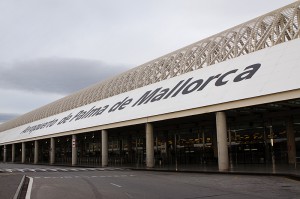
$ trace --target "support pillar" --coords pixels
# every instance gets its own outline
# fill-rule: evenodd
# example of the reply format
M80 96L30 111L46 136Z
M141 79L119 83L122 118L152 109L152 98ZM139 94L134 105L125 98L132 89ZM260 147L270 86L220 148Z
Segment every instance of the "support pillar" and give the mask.
M150 123L146 123L146 164L147 168L153 168L154 166L154 144L153 129L153 125Z
M76 135L72 135L72 166L78 165L77 164L77 137Z
M296 158L296 150L295 139L295 135L294 131L293 122L292 118L289 118L286 122L287 139L287 143L288 159L288 163L291 164L295 164Z
M12 163L16 162L15 161L15 144L12 144Z
M7 152L6 145L4 145L3 148L3 162L6 163L7 157Z
M34 145L34 164L37 164L38 162L38 157L39 153L38 142L39 141L35 140Z
M226 116L224 112L217 112L216 115L216 120L217 136L218 154L218 163L219 171L225 171L229 170L229 158L228 154L227 137L227 133Z
M26 143L24 142L22 142L22 157L21 162L24 163L25 163L25 160L26 156L25 158L26 154Z
M50 163L52 166L55 162L55 138L50 138Z
M102 130L102 167L107 167L108 165L108 134L107 130Z

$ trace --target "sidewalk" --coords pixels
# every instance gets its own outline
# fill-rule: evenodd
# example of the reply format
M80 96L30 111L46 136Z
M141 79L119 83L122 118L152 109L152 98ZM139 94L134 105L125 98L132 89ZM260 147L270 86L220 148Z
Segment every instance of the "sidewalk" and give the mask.
M177 172L184 172L197 173L220 174L229 174L252 175L257 175L274 176L278 176L291 178L300 181L300 164L297 169L295 166L283 165L277 165L271 166L273 165L257 164L246 164L244 165L237 165L231 166L231 168L227 171L219 171L217 165L200 165L194 166L196 165L182 166L178 165L176 169L176 166L160 167L151 168L141 167L130 168L130 169L137 170L148 170L154 171Z
M278 176L289 177L300 181L300 164L296 169L294 165L280 164L275 165L269 164L244 164L232 165L228 171L224 171L220 172L217 165L215 164L191 165L182 165L178 164L177 167L175 165L171 165L161 166L157 165L153 168L148 168L144 165L134 165L132 164L128 165L122 164L124 165L119 165L109 165L109 167L116 168L123 168L135 170L142 170L170 172L184 172L197 173L220 174L230 174L253 175ZM41 168L58 167L75 168L70 165L55 165L41 164L37 165L29 164L14 164L6 163L4 164L0 163L0 170L2 167L9 168ZM101 168L101 166L87 165L77 165L74 167L93 168Z

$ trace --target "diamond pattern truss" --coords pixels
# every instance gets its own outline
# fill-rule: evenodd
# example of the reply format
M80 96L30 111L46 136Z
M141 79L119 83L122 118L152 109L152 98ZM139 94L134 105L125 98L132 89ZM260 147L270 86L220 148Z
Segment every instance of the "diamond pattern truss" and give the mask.
M192 71L200 69L218 63L263 49L284 42L298 38L300 38L299 30L300 16L300 1L291 4L262 16L222 32L183 48L137 67L132 69L117 76L94 85L35 110L21 116L15 119L0 125L0 132L47 117L100 100L141 87Z

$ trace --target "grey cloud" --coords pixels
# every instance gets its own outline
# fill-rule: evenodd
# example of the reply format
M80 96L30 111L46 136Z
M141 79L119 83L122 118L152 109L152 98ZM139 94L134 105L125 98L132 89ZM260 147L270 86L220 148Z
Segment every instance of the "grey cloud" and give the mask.
M91 59L98 59L101 54L101 60L112 63L118 54L118 62L138 65L209 36L246 21L291 2L295 0L283 0L279 1L269 0L254 0L250 1L230 0L212 0L208 1L192 0L184 1L180 0L150 1L131 0L127 1L93 1L55 0L48 0L42 1L32 0L20 1L13 0L9 1L0 1L0 44L0 60L9 62L15 59L34 59L38 57L64 56Z
M0 124L6 121L16 118L16 117L20 115L17 114L9 113L0 113Z
M76 91L92 84L93 84L120 73L128 69L126 66L113 66L100 61L80 59L52 58L45 59L38 59L33 61L17 62L9 66L0 66L0 88L6 89L25 90L33 92L42 92L66 94Z

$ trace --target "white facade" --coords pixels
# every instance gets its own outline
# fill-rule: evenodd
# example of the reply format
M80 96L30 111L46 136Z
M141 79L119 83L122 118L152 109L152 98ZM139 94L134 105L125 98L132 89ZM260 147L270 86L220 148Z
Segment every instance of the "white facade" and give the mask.
M124 93L84 106L37 121L5 131L0 134L0 141L2 144L14 142L32 138L38 138L63 132L67 132L96 126L100 126L109 124L135 120L143 118L186 110L197 109L224 103L247 99L300 89L300 69L299 65L300 61L300 39L290 41L227 61L199 70L194 71L166 80Z

